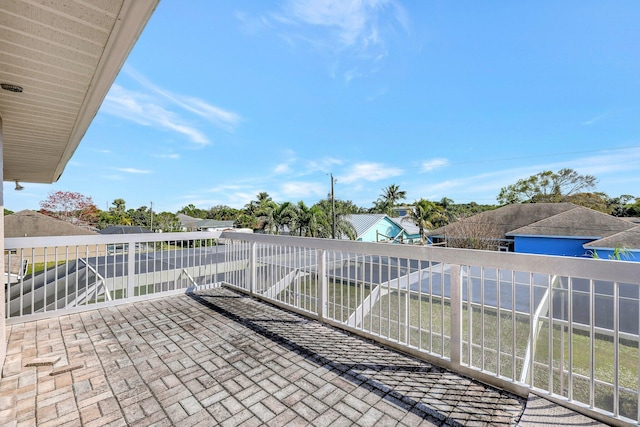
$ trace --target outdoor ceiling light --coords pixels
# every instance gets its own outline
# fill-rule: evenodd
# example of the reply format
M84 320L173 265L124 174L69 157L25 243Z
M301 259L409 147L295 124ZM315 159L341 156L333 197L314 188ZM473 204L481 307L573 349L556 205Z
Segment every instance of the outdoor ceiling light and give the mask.
M15 189L16 191L20 191L24 189L24 187L17 181L19 180L15 180Z
M23 88L20 86L12 84L6 83L1 83L0 86L2 89L13 92L19 93L23 92Z

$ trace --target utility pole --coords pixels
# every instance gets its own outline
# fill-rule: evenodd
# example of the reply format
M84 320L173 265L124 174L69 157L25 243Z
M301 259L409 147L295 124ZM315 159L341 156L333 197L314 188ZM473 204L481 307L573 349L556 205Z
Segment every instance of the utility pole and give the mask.
M332 206L331 204L332 225L332 239L336 239L336 224L335 207L334 186L334 178L331 172L330 176L331 180L331 200Z
M153 233L153 203L151 200L150 205L150 215L151 213L150 228Z

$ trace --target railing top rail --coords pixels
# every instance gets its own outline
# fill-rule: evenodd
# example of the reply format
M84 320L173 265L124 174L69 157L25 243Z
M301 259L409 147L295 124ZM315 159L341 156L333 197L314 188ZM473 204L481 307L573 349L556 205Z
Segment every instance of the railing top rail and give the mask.
M636 262L530 254L467 249L447 248L442 247L360 242L338 239L329 239L259 234L251 234L226 231L221 234L221 238L268 244L284 245L326 250L334 250L380 256L387 256L453 264L478 266L553 275L559 274L574 277L586 278L611 282L612 281L635 284L640 284L640 263Z
M116 234L103 235L99 234L93 235L61 236L29 237L5 238L5 249L16 249L42 247L67 246L71 246L93 244L107 244L149 242L184 241L188 240L215 239L219 238L219 233L201 231L203 232L183 232L161 233Z

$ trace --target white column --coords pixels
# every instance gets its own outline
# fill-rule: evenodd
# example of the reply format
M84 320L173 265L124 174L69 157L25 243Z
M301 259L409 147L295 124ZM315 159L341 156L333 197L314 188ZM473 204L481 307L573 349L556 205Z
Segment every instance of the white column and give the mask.
M6 311L5 294L4 290L6 285L6 278L4 262L4 207L3 187L2 183L4 182L3 171L3 132L2 119L0 116L0 174L3 178L0 182L0 251L2 255L0 258L0 271L1 275L0 284L0 372L2 372L6 355L7 344L6 327Z

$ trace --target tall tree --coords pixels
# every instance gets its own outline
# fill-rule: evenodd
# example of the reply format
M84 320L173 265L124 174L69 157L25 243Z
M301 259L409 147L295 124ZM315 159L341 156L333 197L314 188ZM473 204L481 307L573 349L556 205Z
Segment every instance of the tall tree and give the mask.
M55 191L50 193L46 199L40 202L41 212L45 214L68 222L88 224L93 224L97 221L98 215L98 209L93 202L91 198L80 193L67 191Z
M406 198L406 191L400 190L399 186L395 184L392 184L383 189L383 191L379 198L374 203L374 208L371 210L379 213L383 213L393 217L393 216L397 216L393 208L397 206L398 202Z
M178 214L183 214L189 216L193 218L198 218L203 219L207 218L207 211L203 209L198 208L194 205L193 204L189 204L180 209L177 213Z
M295 222L297 214L297 210L295 206L290 202L284 202L276 207L273 213L273 219L275 234L278 234L288 228L291 234L291 225L296 223Z
M530 203L550 202L555 203L565 201L568 196L572 196L584 191L594 189L598 179L591 175L581 175L572 169L565 168L558 171L559 172L544 171L525 179L521 179L514 184L502 188L497 198L499 204Z
M160 229L164 232L174 232L182 230L182 225L178 218L176 214L169 212L164 211L154 215L154 230Z
M331 223L330 218L322 208L318 205L308 207L303 201L299 201L297 207L297 213L295 221L292 224L292 231L295 230L295 234L306 237L318 237L327 238L331 236Z
M343 215L365 213L367 212L367 209L357 206L352 200L347 200L335 199L335 213L338 215ZM330 215L331 211L331 200L330 196L315 203L319 206L326 212Z
M633 195L620 195L620 196L611 198L607 197L606 201L608 212L612 215L617 217L636 216L631 213L631 206L630 202L635 199ZM636 198L636 202L639 200Z
M335 222L336 238L340 238L344 236L351 240L355 240L357 237L357 232L352 223L346 220L346 216L352 214L360 213L363 211L350 201L344 201L336 200L335 213ZM327 224L332 227L332 211L330 197L315 204L314 207L322 210L328 222ZM330 228L326 232L323 230L316 231L317 237L329 237L333 237L333 228ZM319 226L324 226L324 222L320 222Z
M207 218L216 220L225 221L235 220L241 212L241 211L237 209L222 205L218 205L210 208L207 213Z
M270 234L274 233L276 229L275 215L278 208L277 203L270 199L263 199L260 203L257 208L254 212L254 216L256 217L258 226L257 229Z
M403 221L412 221L419 229L421 244L425 244L425 232L430 229L436 228L442 225L446 224L447 219L442 207L433 202L423 199L418 200L414 204L403 219Z
M126 203L124 199L118 198L113 201L108 213L102 214L101 213L100 224L101 227L105 227L108 225L131 225L132 223L131 219L127 212L126 207Z

